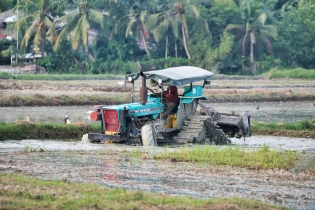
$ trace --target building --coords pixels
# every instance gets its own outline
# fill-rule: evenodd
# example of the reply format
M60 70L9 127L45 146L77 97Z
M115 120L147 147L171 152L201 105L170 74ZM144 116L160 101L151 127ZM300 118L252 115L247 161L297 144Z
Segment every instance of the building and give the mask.
M11 39L16 37L16 35L14 31L8 31L7 28L7 24L15 22L16 18L14 14L13 13L12 9L7 11L6 11L0 14L0 39L5 38L12 40Z

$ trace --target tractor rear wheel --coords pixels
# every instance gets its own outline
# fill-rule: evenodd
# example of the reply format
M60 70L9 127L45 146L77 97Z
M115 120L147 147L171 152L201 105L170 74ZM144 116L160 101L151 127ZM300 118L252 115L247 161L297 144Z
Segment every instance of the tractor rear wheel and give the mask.
M143 146L157 146L157 137L152 124L150 124L142 126L141 131L142 142Z

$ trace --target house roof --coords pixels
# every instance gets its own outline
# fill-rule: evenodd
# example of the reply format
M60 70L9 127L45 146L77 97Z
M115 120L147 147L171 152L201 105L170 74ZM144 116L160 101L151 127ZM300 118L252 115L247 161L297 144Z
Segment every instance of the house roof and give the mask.
M9 17L13 15L13 13L12 9L7 11L6 11L0 14L0 22L5 22L5 20Z
M8 35L2 34L0 34L0 39L2 39L6 37Z

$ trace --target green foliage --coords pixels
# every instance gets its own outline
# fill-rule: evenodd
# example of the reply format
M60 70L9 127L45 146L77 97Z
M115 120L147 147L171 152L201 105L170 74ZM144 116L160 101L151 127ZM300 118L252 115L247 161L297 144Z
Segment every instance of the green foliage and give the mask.
M73 124L36 124L24 123L8 124L0 123L0 141L11 139L17 140L26 139L76 139L86 133L91 132L98 132L100 129L100 124L88 124L90 125L82 124L77 125Z
M10 40L6 39L0 39L0 65L7 65L11 63L10 56L7 56L6 50L9 49L12 43Z
M187 147L171 152L166 151L162 153L155 156L156 159L171 159L176 161L185 162L200 162L209 164L222 165L236 166L256 168L271 169L275 168L282 169L290 169L294 164L297 159L296 153L292 151L280 151L272 150L266 145L262 148L255 151L248 151L243 148L237 147L231 147L219 148L216 146L203 145L201 146Z
M222 73L251 75L264 73L271 69L282 65L291 67L315 68L314 25L314 1L289 1L281 0L277 2L272 0L261 1L255 0L223 0L201 1L180 0L160 1L130 0L103 1L75 0L68 1L62 0L57 1L45 0L22 0L14 8L22 11L15 26L19 33L23 52L34 52L34 48L48 54L47 58L35 61L39 65L43 66L51 73L90 73L94 74L135 72L137 68L134 62L138 60L145 69L162 69L168 66L187 64L204 68L216 72ZM19 53L12 44L11 47L1 43L0 47L2 52L7 55ZM89 29L93 29L97 34L96 40L92 43L88 36ZM9 58L0 57L0 64L9 62ZM62 25L61 23L66 23L59 34L54 30ZM2 0L0 4L0 9L4 11L1 6L13 0ZM61 15L64 11L78 11L77 13ZM170 60L163 60L169 57L177 57ZM54 44L55 52L50 48ZM183 61L188 57L192 61ZM62 18L54 20L57 15ZM49 35L51 41L46 41ZM228 34L226 29L234 35ZM254 64L258 68L252 68ZM255 42L251 37L255 37Z
M13 5L14 1L15 0L1 0L0 3L0 13L3 12L4 12L12 8L13 8L14 4Z
M315 1L304 1L300 0L297 6L288 6L285 11L281 15L281 20L278 27L279 32L279 36L277 41L274 46L276 56L283 61L285 66L292 67L315 68L315 26Z
M273 210L280 209L284 210L284 207L274 206L251 199L249 200L234 197L230 198L218 198L200 199L188 197L176 196L171 196L147 192L135 191L128 191L124 189L104 187L98 184L77 183L73 183L58 181L47 181L15 174L2 174L0 176L0 185L4 190L1 191L1 196L5 198L1 203L1 207L7 209L37 209L41 208L50 209L127 209L153 209L157 208L162 209L216 209L222 206L227 206L232 209L255 209L259 210L268 209ZM81 164L85 166L86 162ZM60 154L64 156L65 154Z
M283 130L298 131L307 130L311 131L315 129L315 126L313 122L311 121L310 121L303 120L298 123L284 123L286 124L270 123L268 124L256 122L252 124L251 128L252 132L266 130Z
M288 70L284 70L286 69L281 70L276 68L272 68L268 74L270 79L275 78L294 78L311 79L315 79L315 70L309 70L301 68L299 68Z
M75 64L74 58L78 58L81 56L79 52L75 52L71 49L71 45L68 41L63 41L61 46L55 53L50 46L46 48L46 52L50 52L48 53L50 54L43 59L37 59L35 63L40 66L45 67L46 71L50 73L80 73L81 71L80 67Z

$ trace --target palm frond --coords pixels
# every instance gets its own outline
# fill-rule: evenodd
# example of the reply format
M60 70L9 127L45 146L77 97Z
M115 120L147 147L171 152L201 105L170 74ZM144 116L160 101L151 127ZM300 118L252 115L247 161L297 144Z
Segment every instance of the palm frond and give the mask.
M130 31L131 33L132 28L135 22L136 24L137 20L135 19L131 19L128 24L127 27L125 36L127 37L129 34Z
M171 16L170 21L173 29L173 33L176 38L178 38L179 32L179 22L176 16Z
M71 39L72 48L75 50L77 50L80 45L80 42L82 42L82 38L81 34L82 30L82 16L77 23L75 28L71 31L71 36L70 41Z
M16 24L14 24L16 29L24 26L30 25L30 23L34 22L34 17L30 15L26 16L25 16L20 19L19 20L14 23Z
M153 35L156 41L159 42L160 38L161 40L162 34L164 34L166 30L169 26L170 25L166 23L168 22L161 22L154 30Z
M93 9L89 9L87 13L87 16L88 20L98 24L101 25L102 29L104 27L103 24L104 19L104 15L100 12Z
M265 26L261 28L261 31L262 33L267 35L271 37L276 40L278 35L277 28L273 25L265 25Z
M90 25L88 19L87 21L87 17L86 15L81 18L82 19L81 24L81 34L84 46L87 46L88 44L88 32L90 28Z
M272 45L269 39L263 34L261 34L261 36L265 42L267 49L271 55L272 53L273 55L272 46Z
M192 13L195 17L199 17L200 16L200 12L198 8L194 5L187 5L185 8L185 12L187 10L192 12Z
M77 20L78 22L78 17L76 17L74 18L65 25L62 30L58 36L53 48L54 48L54 51L57 51L60 47L60 43L61 45L62 40L64 40L69 36L71 35L71 32L76 25Z
M26 50L24 49L28 46L30 38L36 33L38 23L35 20L32 25L29 27L27 31L26 31L21 43L21 50Z
M267 18L267 14L265 13L261 13L261 14L257 19L257 20L260 24L264 26L266 22Z
M40 47L41 44L45 42L46 32L44 28L42 27L37 27L37 30L34 38L34 42L37 47Z

